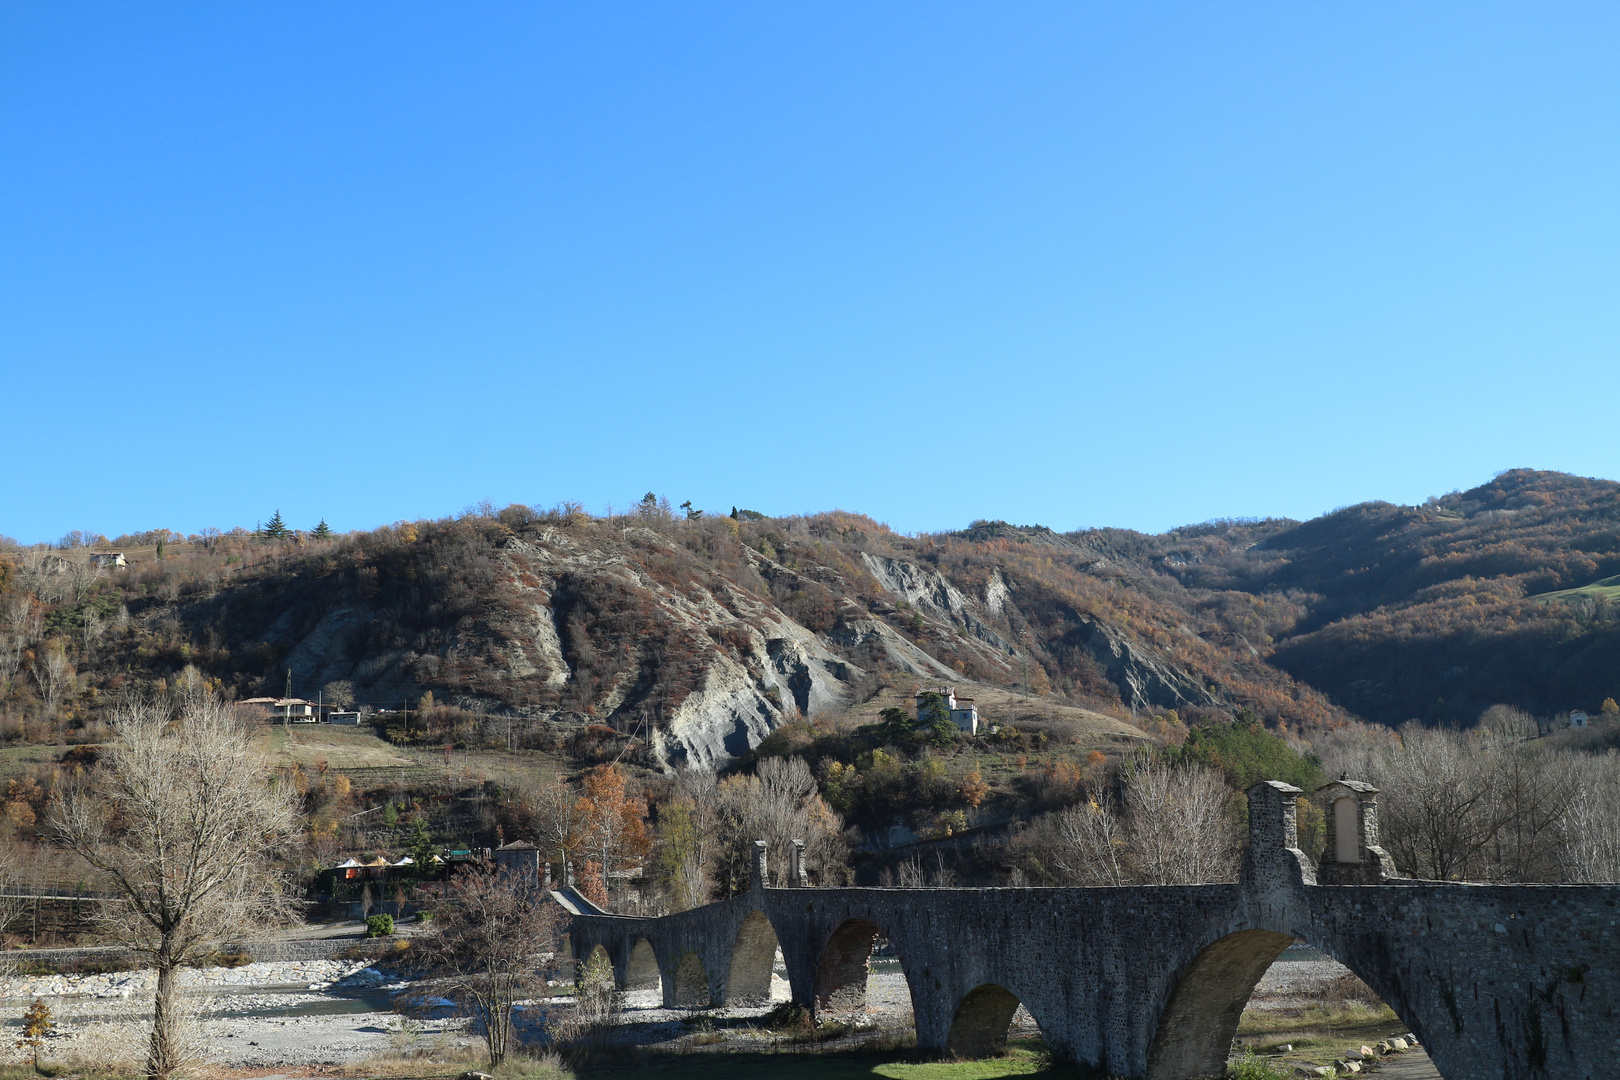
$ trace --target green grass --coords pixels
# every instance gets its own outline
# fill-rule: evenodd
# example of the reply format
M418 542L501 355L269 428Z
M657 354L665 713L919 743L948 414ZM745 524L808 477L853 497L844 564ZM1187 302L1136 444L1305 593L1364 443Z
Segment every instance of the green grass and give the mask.
M1594 582L1584 586L1535 595L1529 598L1544 602L1557 601L1572 601L1586 598L1616 600L1620 600L1620 574Z
M41 1059L39 1071L37 1073L31 1063L0 1065L0 1080L36 1080L60 1077L66 1080L138 1080L141 1075L138 1071L121 1069L105 1066L86 1066L81 1063L68 1064L50 1059L48 1055Z
M57 762L69 748L63 745L53 744L31 744L0 748L0 785L10 779L22 776L38 765Z
M995 1080L1002 1077L1038 1075L1056 1080L1087 1080L1094 1074L1080 1069L1050 1065L1045 1052L1028 1044L1012 1043L1003 1057L973 1061L897 1061L894 1056L858 1052L821 1054L700 1053L648 1058L631 1065L575 1069L580 1080L624 1080L651 1074L662 1080L746 1080L765 1075L774 1080L857 1080L875 1078L891 1080Z
M1291 1075L1295 1066L1312 1066L1329 1064L1362 1044L1370 1044L1408 1030L1393 1011L1381 1003L1377 1007L1351 1002L1333 1006L1314 1004L1303 1009L1274 1012L1246 1010L1240 1021L1237 1040L1246 1050L1259 1055L1259 1061L1283 1076ZM1292 1052L1275 1056L1275 1047L1292 1043Z
M411 766L418 764L414 757L401 752L363 727L336 727L320 724L270 726L263 737L266 752L277 765L298 764L309 767L324 759L333 770L360 768Z

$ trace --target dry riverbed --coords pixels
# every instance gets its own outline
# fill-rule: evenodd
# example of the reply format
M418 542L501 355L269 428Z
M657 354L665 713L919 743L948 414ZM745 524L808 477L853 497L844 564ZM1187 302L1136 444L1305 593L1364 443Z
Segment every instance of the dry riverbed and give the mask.
M464 1031L464 1022L453 1018L405 1022L388 1008L390 997L405 987L365 962L323 961L249 964L241 967L186 970L179 978L189 1006L198 1015L188 1035L209 1063L230 1067L343 1065L383 1054L458 1049L474 1042ZM104 1064L139 1061L143 1055L154 976L149 970L105 974L14 977L0 980L0 1061L20 1062L28 1059L11 1045L22 1012L36 996L51 1008L58 1028L44 1055L51 1060Z

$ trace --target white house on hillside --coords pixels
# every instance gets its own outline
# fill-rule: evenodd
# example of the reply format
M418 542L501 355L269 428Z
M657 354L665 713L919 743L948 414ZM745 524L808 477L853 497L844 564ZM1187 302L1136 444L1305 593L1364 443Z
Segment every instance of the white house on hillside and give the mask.
M921 721L925 694L937 694L943 698L952 723L967 734L976 735L979 721L979 716L973 699L958 699L955 695L953 686L940 688L926 688L916 691L916 705L919 723Z

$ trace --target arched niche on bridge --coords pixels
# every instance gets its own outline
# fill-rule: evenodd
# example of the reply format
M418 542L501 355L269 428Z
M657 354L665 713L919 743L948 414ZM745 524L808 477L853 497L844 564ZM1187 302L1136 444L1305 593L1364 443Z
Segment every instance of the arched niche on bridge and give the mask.
M853 918L841 923L830 935L818 958L815 977L814 1011L817 1015L859 1012L865 1008L870 959L875 945L883 933L879 927L863 919Z
M946 1052L954 1057L968 1059L988 1057L999 1053L1005 1047L1013 1018L1022 1002L1013 992L998 984L982 984L965 995L956 1010L946 1041Z
M779 947L778 939L773 926L763 913L757 910L749 913L739 928L732 952L727 981L726 1005L761 1004L769 1000L772 976Z
M1183 1080L1224 1075L1243 1013L1266 971L1296 939L1293 935L1269 930L1253 929L1230 933L1207 946L1180 972L1161 1017L1148 1055L1147 1080Z
M686 952L681 957L675 973L673 1003L676 1008L706 1008L713 1004L707 972L699 956L693 952Z
M625 972L624 989L628 991L653 990L661 990L662 982L655 952L649 940L643 937L637 940L632 949Z

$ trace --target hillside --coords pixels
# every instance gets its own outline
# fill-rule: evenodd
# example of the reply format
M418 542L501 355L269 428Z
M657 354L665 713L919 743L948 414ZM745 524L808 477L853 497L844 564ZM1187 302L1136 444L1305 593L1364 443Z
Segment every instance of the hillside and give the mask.
M1070 534L982 521L958 533L906 538L858 514L680 519L652 507L612 520L518 508L320 539L268 541L241 533L129 550L130 567L97 573L84 566L85 550L18 550L0 558L0 740L93 740L103 710L123 693L163 688L189 670L241 698L293 690L413 713L393 729L399 741L472 743L624 758L655 766L735 760L789 720L871 713L879 696L947 682L977 696L993 722L1035 700L1138 729L1174 708L1189 723L1249 707L1269 725L1310 739L1358 720L1470 722L1495 701L1542 713L1597 706L1619 691L1620 628L1606 579L1620 574L1620 484L1518 470L1419 507L1363 503L1311 521L1214 522L1155 535L1105 529Z
M55 691L54 724L91 738L100 711L121 693L165 686L189 668L240 698L293 690L397 709L431 695L436 707L418 716L415 739L461 741L475 730L515 748L629 737L648 764L719 763L743 754L787 719L841 714L889 689L945 683L999 687L1118 720L1174 708L1189 716L1248 704L1272 721L1310 728L1344 724L1349 715L1265 662L1220 605L1199 607L1175 579L1048 532L982 527L957 536L907 538L859 516L677 520L654 512L609 521L509 509L497 515L408 524L301 545L236 536L135 554L130 566L79 581L75 552L19 552L6 582L8 611L26 609L17 677L10 684L8 735L33 740L45 735L42 704ZM52 652L77 675L53 687L28 674Z
M1394 725L1414 717L1432 723L1472 723L1486 706L1503 701L1542 715L1580 708L1596 712L1603 700L1620 694L1620 614L1606 580L1620 571L1620 483L1517 469L1479 487L1409 507L1378 503L1348 507L1307 523L1272 522L1183 530L1153 538L1154 559L1196 592L1234 590L1293 613L1267 630L1270 662L1366 719Z

